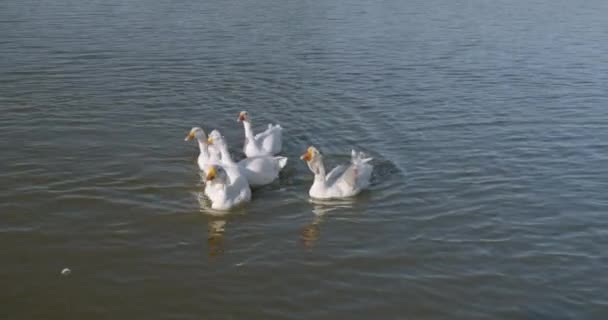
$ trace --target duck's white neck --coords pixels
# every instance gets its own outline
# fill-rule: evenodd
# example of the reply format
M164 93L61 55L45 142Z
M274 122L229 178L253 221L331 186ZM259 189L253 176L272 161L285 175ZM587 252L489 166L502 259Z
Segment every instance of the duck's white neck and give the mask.
M326 174L325 168L324 165L322 158L318 158L308 162L309 169L314 173L314 176L315 182L325 182Z
M251 125L250 121L242 121L244 126L245 134L246 138L253 140L254 136L254 134Z
M200 154L208 158L209 157L208 146L205 140L204 140L197 138L198 143L200 151Z
M227 164L234 165L235 163L232 158L229 152L227 145L225 143L221 143L219 144L215 144L218 146L221 156L222 161Z

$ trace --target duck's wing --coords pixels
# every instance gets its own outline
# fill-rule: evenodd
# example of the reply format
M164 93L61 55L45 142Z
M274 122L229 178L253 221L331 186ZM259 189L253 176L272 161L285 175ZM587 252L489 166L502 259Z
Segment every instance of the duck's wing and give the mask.
M364 153L353 150L351 151L352 158L350 166L344 166L345 168L340 176L336 178L335 183L343 183L347 185L351 188L365 188L369 186L371 175L373 168L369 163L373 158L367 157ZM334 169L330 174L333 173Z
M288 159L287 157L279 156L275 156L274 159L279 171L283 169L286 166Z
M272 175L276 173L275 161L272 157L264 156L256 156L258 157L245 158L239 162L239 166L240 166L258 174L268 174Z
M278 134L282 131L282 127L280 125L276 125L268 124L268 128L264 131L257 134L256 134L254 138L259 141L265 139L270 136Z
M342 177L345 172L349 167L346 165L338 165L329 172L326 176L326 182L328 186L332 186L333 185Z

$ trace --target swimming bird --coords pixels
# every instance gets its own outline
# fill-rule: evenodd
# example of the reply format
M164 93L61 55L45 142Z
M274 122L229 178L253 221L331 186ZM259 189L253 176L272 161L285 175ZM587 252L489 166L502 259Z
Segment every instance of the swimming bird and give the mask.
M218 130L214 130L209 134L208 143L218 148L220 155L220 162L225 166L237 166L243 175L245 175L251 187L254 187L266 185L278 178L279 173L286 165L288 158L280 156L270 156L266 155L262 156L257 156L246 158L236 163L233 160L229 152L227 144L223 137Z
M243 123L245 134L245 139L243 151L247 157L251 157L265 155L275 155L281 152L282 146L282 127L278 125L269 124L267 129L264 131L255 135L251 126L251 121L248 112L241 111L237 120Z
M205 194L211 202L211 208L215 210L228 210L250 201L251 197L251 191L248 183L246 179L236 167L231 168L216 164L206 166L205 170L206 174L205 179Z
M370 185L371 174L373 170L373 166L369 162L373 159L366 157L364 153L352 150L351 155L352 159L350 165L341 165L336 167L326 175L322 154L313 146L310 146L307 150L301 157L307 164L309 168L314 174L314 181L309 191L309 195L313 198L321 199L342 198L355 196Z

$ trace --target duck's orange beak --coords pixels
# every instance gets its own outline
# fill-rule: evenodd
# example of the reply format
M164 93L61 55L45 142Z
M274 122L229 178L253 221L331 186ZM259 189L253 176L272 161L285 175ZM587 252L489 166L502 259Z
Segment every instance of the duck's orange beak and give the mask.
M193 131L189 132L189 133L184 140L185 141L190 141L195 138L195 135Z
M312 160L312 152L309 148L300 158L305 161L307 161L307 162Z
M212 137L208 137L207 142L209 144L213 144L214 141Z
M238 120L240 122L244 121L246 120L246 116L245 113L241 112L239 115Z
M211 181L215 179L216 175L216 170L214 166L212 166L208 171L205 180L207 181Z

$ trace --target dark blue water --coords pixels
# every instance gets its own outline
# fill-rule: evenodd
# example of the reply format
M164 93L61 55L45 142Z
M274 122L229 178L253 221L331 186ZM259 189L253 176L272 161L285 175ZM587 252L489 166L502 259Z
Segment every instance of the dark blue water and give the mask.
M499 319L604 319L608 313L607 272L608 218L608 2L602 1L341 1L218 0L192 1L2 0L0 6L0 317L4 319ZM195 161L198 149L182 140L192 126L222 129L236 157L240 157L244 130L235 120L240 110L248 110L258 131L271 121L284 126L284 153L290 160L278 183L256 190L249 206L223 217L211 216L199 200L202 186ZM364 150L375 156L372 188L352 201L312 203L306 194L313 177L298 157L311 143L320 148L331 166L347 160L351 147ZM59 274L70 267L71 275Z

